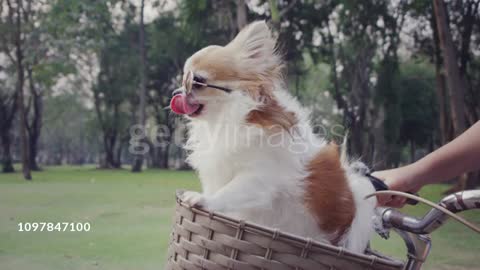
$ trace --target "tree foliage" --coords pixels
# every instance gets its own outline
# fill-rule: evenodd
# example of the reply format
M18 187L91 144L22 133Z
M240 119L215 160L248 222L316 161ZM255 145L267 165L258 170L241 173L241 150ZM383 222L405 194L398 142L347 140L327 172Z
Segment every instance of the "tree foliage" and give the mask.
M164 109L169 105L170 93L179 86L184 61L195 52L206 45L226 45L247 21L267 20L278 39L278 49L286 62L287 80L290 91L305 105L311 109L317 132L332 138L332 127L342 126L349 131L349 148L352 154L378 169L407 162L453 138L452 109L446 79L445 68L432 1L427 0L375 1L331 0L324 1L244 0L213 1L209 0L145 1L146 9L145 26L145 44L141 44L139 37L141 28L138 2L126 0L93 1L48 0L41 3L45 8L35 9L25 27L25 74L31 73L34 92L28 91L25 104L29 109L29 127L35 127L35 93L41 93L44 115L39 152L43 163L50 156L72 161L81 159L66 157L64 149L75 149L106 167L117 168L133 159L126 146L132 139L128 128L137 123L140 102L141 74L145 74L147 126L164 126L170 130L162 138L170 143L154 146L155 135L150 135L147 165L158 167L184 167L176 161L184 157L183 151L173 144L175 134L184 134L184 123ZM461 97L465 107L465 125L478 121L480 114L480 61L478 49L480 44L479 0L445 2L453 45L458 56L458 66L465 84L465 95ZM5 94L0 95L1 124L9 127L6 115L16 110L10 100L15 92L6 92L16 83L2 78L2 73L10 77L16 74L14 62L9 55L13 52L12 33L6 13L1 12L0 33L3 39L0 66L0 87ZM70 103L85 116L74 117L66 105L66 115L76 118L70 124L65 117L60 121L70 128L61 136L50 131L61 132L61 125L51 118L56 112L47 106L63 107L59 103ZM88 125L87 140L74 139L76 128L70 125ZM146 51L144 71L139 56L142 48ZM15 148L12 152L13 159L19 155ZM55 147L54 140L63 142ZM79 150L84 145L89 151ZM12 140L17 135L10 132Z

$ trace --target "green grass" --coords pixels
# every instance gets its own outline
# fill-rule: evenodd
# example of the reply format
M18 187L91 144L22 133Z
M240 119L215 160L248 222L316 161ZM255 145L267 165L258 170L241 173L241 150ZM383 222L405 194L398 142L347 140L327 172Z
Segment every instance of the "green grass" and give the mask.
M23 181L20 174L0 174L0 270L14 270L33 269L38 270L67 269L71 270L90 269L114 270L133 269L163 269L173 213L174 195L176 189L199 190L199 183L194 173L181 171L149 170L135 175L126 170L96 170L92 167L47 167L43 172L34 173L32 182ZM450 222L433 235L433 250L425 269L451 269L450 265L461 266L454 269L476 269L480 252L480 237L456 223ZM88 232L18 232L18 222L42 222L90 222L92 229ZM386 241L377 238L372 242L375 248L398 258L403 258L405 250L398 236ZM431 199L438 200L446 186L433 186L424 190L423 195ZM480 224L480 213L472 211L465 216L470 220ZM428 208L421 206L408 209L409 213L422 214Z

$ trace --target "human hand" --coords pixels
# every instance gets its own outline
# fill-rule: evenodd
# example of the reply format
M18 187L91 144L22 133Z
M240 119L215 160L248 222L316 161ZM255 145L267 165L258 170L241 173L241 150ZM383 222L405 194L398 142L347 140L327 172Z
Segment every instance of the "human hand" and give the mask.
M371 174L376 177L385 181L390 190L394 190L399 191L415 193L424 185L422 180L420 176L416 174L416 170L410 166L406 166L388 170L378 171ZM407 200L405 197L389 195L377 195L378 205L394 207L398 208L403 207Z

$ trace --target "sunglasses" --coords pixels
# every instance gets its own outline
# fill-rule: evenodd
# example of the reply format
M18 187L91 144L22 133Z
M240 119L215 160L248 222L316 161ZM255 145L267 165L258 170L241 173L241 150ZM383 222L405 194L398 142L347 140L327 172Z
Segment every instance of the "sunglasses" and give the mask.
M187 92L191 92L195 87L207 87L217 89L225 92L228 93L232 92L234 90L224 87L205 83L205 79L199 76L194 75L192 71L189 71L186 75L183 84L184 87Z

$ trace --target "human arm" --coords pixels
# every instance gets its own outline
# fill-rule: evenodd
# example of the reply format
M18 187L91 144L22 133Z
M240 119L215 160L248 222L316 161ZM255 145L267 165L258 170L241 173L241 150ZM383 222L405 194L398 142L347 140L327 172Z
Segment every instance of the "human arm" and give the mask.
M472 171L480 168L480 120L465 132L452 141L414 163L401 167L389 170L375 172L373 175L384 180L391 190L395 190L409 192L417 192L424 185L446 181L464 173ZM404 205L406 199L401 197L378 196L379 204L396 207L400 207Z

